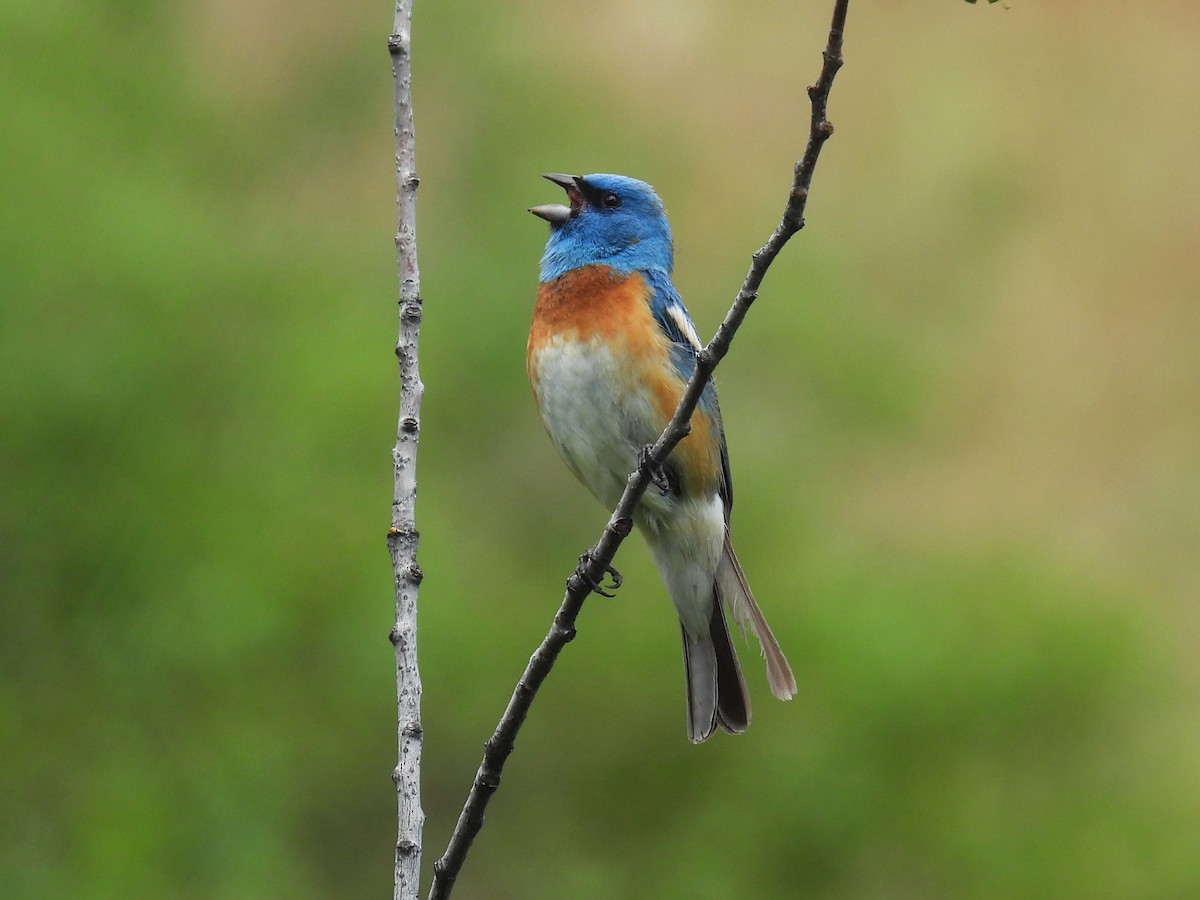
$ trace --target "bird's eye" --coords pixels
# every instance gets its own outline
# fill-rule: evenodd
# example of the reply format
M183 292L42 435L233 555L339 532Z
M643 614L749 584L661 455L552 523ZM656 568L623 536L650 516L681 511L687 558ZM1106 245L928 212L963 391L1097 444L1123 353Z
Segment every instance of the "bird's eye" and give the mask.
M621 198L614 193L608 192L601 197L601 205L607 209L615 209L621 206Z

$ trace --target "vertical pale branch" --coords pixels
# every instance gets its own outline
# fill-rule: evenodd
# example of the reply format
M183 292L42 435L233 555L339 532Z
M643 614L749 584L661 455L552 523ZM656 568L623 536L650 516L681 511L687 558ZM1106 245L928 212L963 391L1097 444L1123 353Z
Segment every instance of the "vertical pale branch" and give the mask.
M783 246L802 228L809 189L821 149L834 130L826 115L828 99L835 75L842 65L843 35L849 0L836 0L819 79L807 89L811 105L810 130L804 154L794 167L793 179L781 220L764 245L753 253L751 265L742 286L712 340L697 356L696 366L671 419L654 445L643 449L638 468L629 475L625 490L597 543L580 558L579 566L567 581L567 589L552 626L529 661L492 736L484 744L484 756L443 856L435 862L429 900L448 900L473 841L483 825L485 809L500 783L503 768L540 686L549 673L563 647L575 637L575 622L586 598L611 569L611 563L621 543L632 532L632 511L673 449L690 432L690 420L706 383L731 346L731 341L757 296L765 275Z
M412 0L397 0L393 31L388 40L393 69L397 189L397 231L395 237L399 270L399 335L395 350L399 362L400 404L397 440L393 451L394 493L388 543L394 571L396 620L389 636L395 648L397 687L398 762L393 774L398 799L398 825L394 877L394 900L416 900L419 895L421 844L424 815L420 801L420 764L423 734L420 717L421 685L417 659L417 596L422 574L416 560L418 537L415 520L416 462L423 388L418 367L418 340L422 314L416 241L415 202L418 183L414 159L415 141L411 100L410 35Z

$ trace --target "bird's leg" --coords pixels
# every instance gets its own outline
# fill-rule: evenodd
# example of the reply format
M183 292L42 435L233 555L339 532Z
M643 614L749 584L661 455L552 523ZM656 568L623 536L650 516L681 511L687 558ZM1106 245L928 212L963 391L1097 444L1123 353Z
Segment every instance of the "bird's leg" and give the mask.
M651 457L651 447L647 445L640 448L638 456L639 468L648 472L651 481L664 496L673 492L674 488L669 474L664 466L654 461Z
M608 598L615 598L615 593L621 586L623 582L623 576L610 564L606 565L604 571L611 579L611 585L603 585L603 580L597 581L587 573L593 560L593 553L589 550L579 557L579 566L574 574L593 592Z

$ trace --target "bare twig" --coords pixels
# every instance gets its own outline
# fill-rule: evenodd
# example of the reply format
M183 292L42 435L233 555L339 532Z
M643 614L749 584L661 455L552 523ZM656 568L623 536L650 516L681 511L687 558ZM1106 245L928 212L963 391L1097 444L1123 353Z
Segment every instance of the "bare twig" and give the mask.
M417 659L416 626L417 596L422 574L416 560L418 533L415 526L416 464L423 387L418 368L418 340L422 314L415 228L415 204L418 181L414 165L415 140L411 102L410 38L412 0L396 0L393 32L387 40L393 68L397 190L397 224L396 241L399 272L399 335L395 350L399 362L400 406L397 439L393 452L394 494L388 543L394 571L396 621L389 636L395 648L397 687L398 762L393 774L398 800L398 826L394 875L394 900L418 900L421 844L424 816L420 801L420 764L423 735L420 717L421 684Z
M605 575L621 543L631 532L634 507L671 451L689 433L691 416L708 379L729 348L733 337L757 295L765 274L785 243L805 225L803 215L818 155L834 129L826 117L828 97L834 77L842 64L842 37L849 0L836 0L828 42L823 54L824 64L817 82L808 89L812 107L811 126L805 153L795 166L793 182L782 219L765 244L753 254L751 266L740 291L712 340L698 355L697 364L671 420L628 479L626 487L599 540L581 559L579 566L568 580L564 599L550 629L529 662L491 738L485 744L484 756L444 855L435 864L430 900L448 899L472 841L482 827L486 806L498 787L504 765L535 696L563 647L575 636L575 621L586 597Z

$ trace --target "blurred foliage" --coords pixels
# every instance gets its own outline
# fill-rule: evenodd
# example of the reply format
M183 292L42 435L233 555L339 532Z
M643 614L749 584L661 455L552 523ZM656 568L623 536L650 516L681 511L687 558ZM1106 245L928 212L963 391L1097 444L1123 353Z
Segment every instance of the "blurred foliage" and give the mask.
M746 737L687 744L677 629L643 547L632 540L618 561L627 581L617 600L594 599L527 725L456 894L465 898L758 897L1198 897L1200 736L1195 715L1200 443L1200 188L1194 174L1200 100L1200 12L1186 4L1022 4L1001 18L973 16L960 5L862 3L853 9L830 114L838 129L818 168L806 229L777 263L720 376L738 496L734 528L748 574L797 670L801 693L790 705L771 701L752 650L745 651L757 717ZM385 544L396 406L391 89L385 41L392 10L380 4L211 0L182 4L16 0L0 7L0 409L0 734L0 894L6 897L386 897L394 836L391 578ZM420 492L427 866L439 854L495 719L558 603L563 580L606 516L553 458L524 385L523 346L545 226L523 210L554 198L540 171L625 171L655 183L677 230L678 283L703 331L714 327L779 212L809 115L802 87L816 76L828 12L785 4L417 3L414 39L426 384Z

